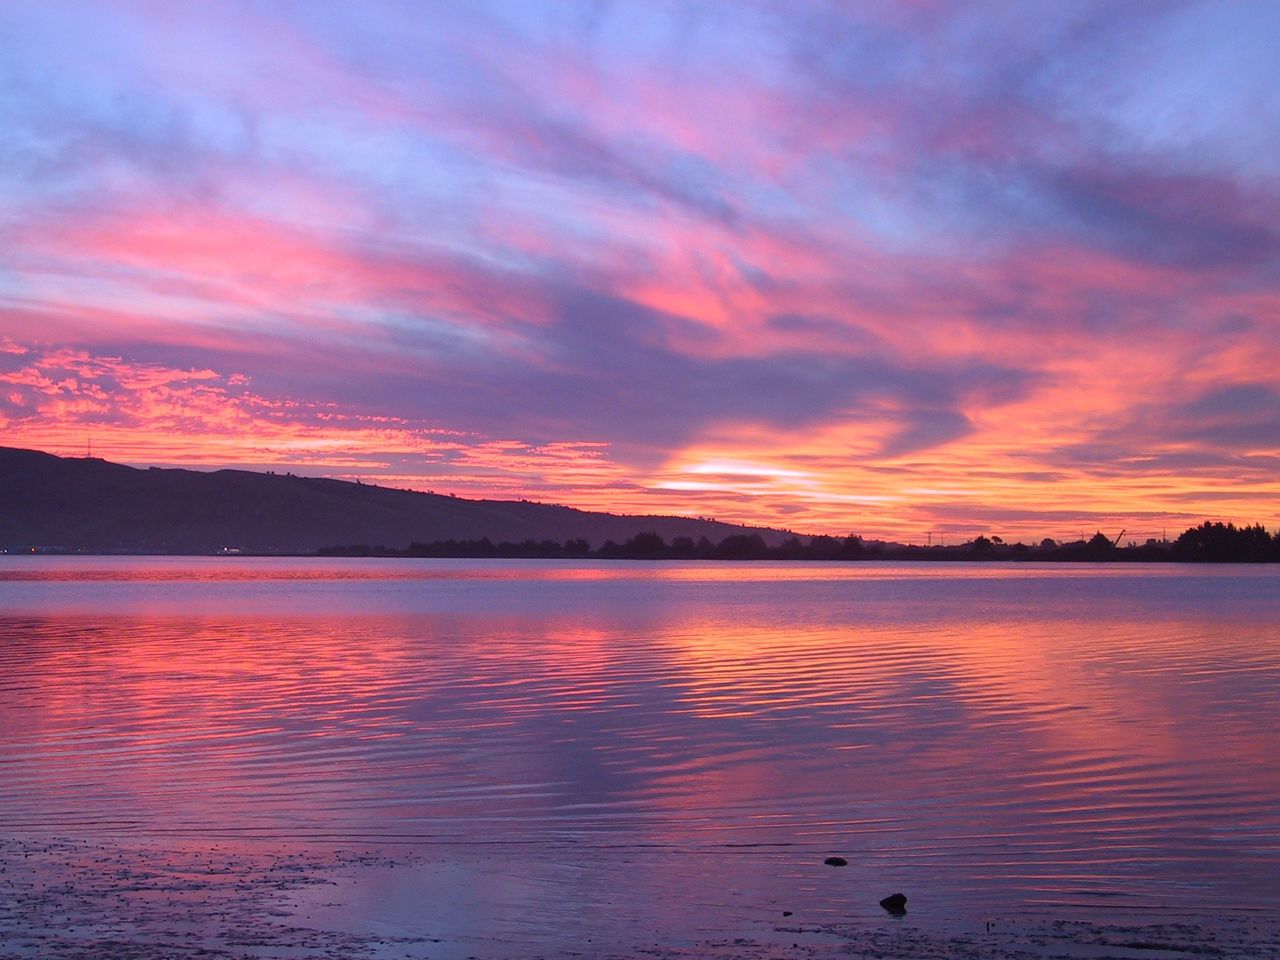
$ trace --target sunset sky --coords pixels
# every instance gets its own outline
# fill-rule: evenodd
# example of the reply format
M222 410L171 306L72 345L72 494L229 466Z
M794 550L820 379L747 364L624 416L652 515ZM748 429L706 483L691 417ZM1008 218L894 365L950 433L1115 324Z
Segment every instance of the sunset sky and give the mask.
M924 540L928 536L1076 537L1099 530L1141 539L1209 519L1280 524L1280 2L1208 2L572 2L39 2L0 5L0 444L99 456L132 464L279 469L472 496L521 497L618 512L680 513L823 532Z

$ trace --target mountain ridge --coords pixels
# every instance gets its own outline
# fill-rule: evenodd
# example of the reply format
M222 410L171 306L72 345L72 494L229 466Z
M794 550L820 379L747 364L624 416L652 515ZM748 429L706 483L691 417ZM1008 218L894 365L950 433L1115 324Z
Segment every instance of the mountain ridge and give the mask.
M716 540L735 534L758 534L772 546L793 535L787 531L675 516L613 514L529 501L477 500L333 479L230 469L202 471L179 468L137 468L96 458L66 458L35 450L0 446L0 548L54 547L94 552L201 554L233 549L248 553L283 554L313 553L324 547L357 543L402 548L412 542L490 538L495 541L586 539L595 548L607 540L624 541L639 533L654 532L668 540L678 536Z

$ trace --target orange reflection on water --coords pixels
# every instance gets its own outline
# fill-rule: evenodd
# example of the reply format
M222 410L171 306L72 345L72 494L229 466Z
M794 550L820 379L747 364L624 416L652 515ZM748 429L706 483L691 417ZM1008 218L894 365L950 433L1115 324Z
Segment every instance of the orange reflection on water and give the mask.
M950 874L1000 884L1130 883L1137 868L1150 883L1231 869L1251 850L1247 874L1276 861L1279 725L1280 651L1267 614L1280 606L1275 576L1225 579L1214 573L936 568L603 564L590 568L452 565L356 566L274 561L268 579L207 579L196 562L181 576L134 580L0 581L8 599L56 589L69 609L0 617L0 758L7 772L0 817L15 825L223 836L448 838L461 842L617 842L707 848L742 842L897 859L925 883ZM108 596L108 586L134 599L106 613L86 613L87 598Z

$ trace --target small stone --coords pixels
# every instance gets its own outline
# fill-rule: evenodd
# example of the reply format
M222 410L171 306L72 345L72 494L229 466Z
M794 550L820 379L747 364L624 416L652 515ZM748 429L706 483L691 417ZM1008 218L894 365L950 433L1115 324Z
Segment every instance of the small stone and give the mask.
M824 859L824 864L830 866L835 866L839 867L848 865L848 861L844 858L836 856L832 856Z
M793 912L789 910L785 910L781 912L783 917L788 917L792 916Z
M891 914L899 916L906 914L906 906L907 898L901 892L890 895L879 902L884 909Z

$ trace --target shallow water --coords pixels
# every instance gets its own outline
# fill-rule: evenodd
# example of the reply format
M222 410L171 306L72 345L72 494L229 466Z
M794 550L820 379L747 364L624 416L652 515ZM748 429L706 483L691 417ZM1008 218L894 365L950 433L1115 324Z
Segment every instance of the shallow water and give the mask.
M1265 567L642 563L0 557L0 833L177 845L195 840L284 846L320 843L413 851L403 862L349 873L292 905L330 923L395 931L426 923L452 941L567 947L595 933L617 943L735 933L788 909L807 921L879 917L878 898L901 889L913 917L1072 916L1144 911L1167 917L1277 910L1280 892L1280 571ZM847 869L821 865L834 852L850 860Z

